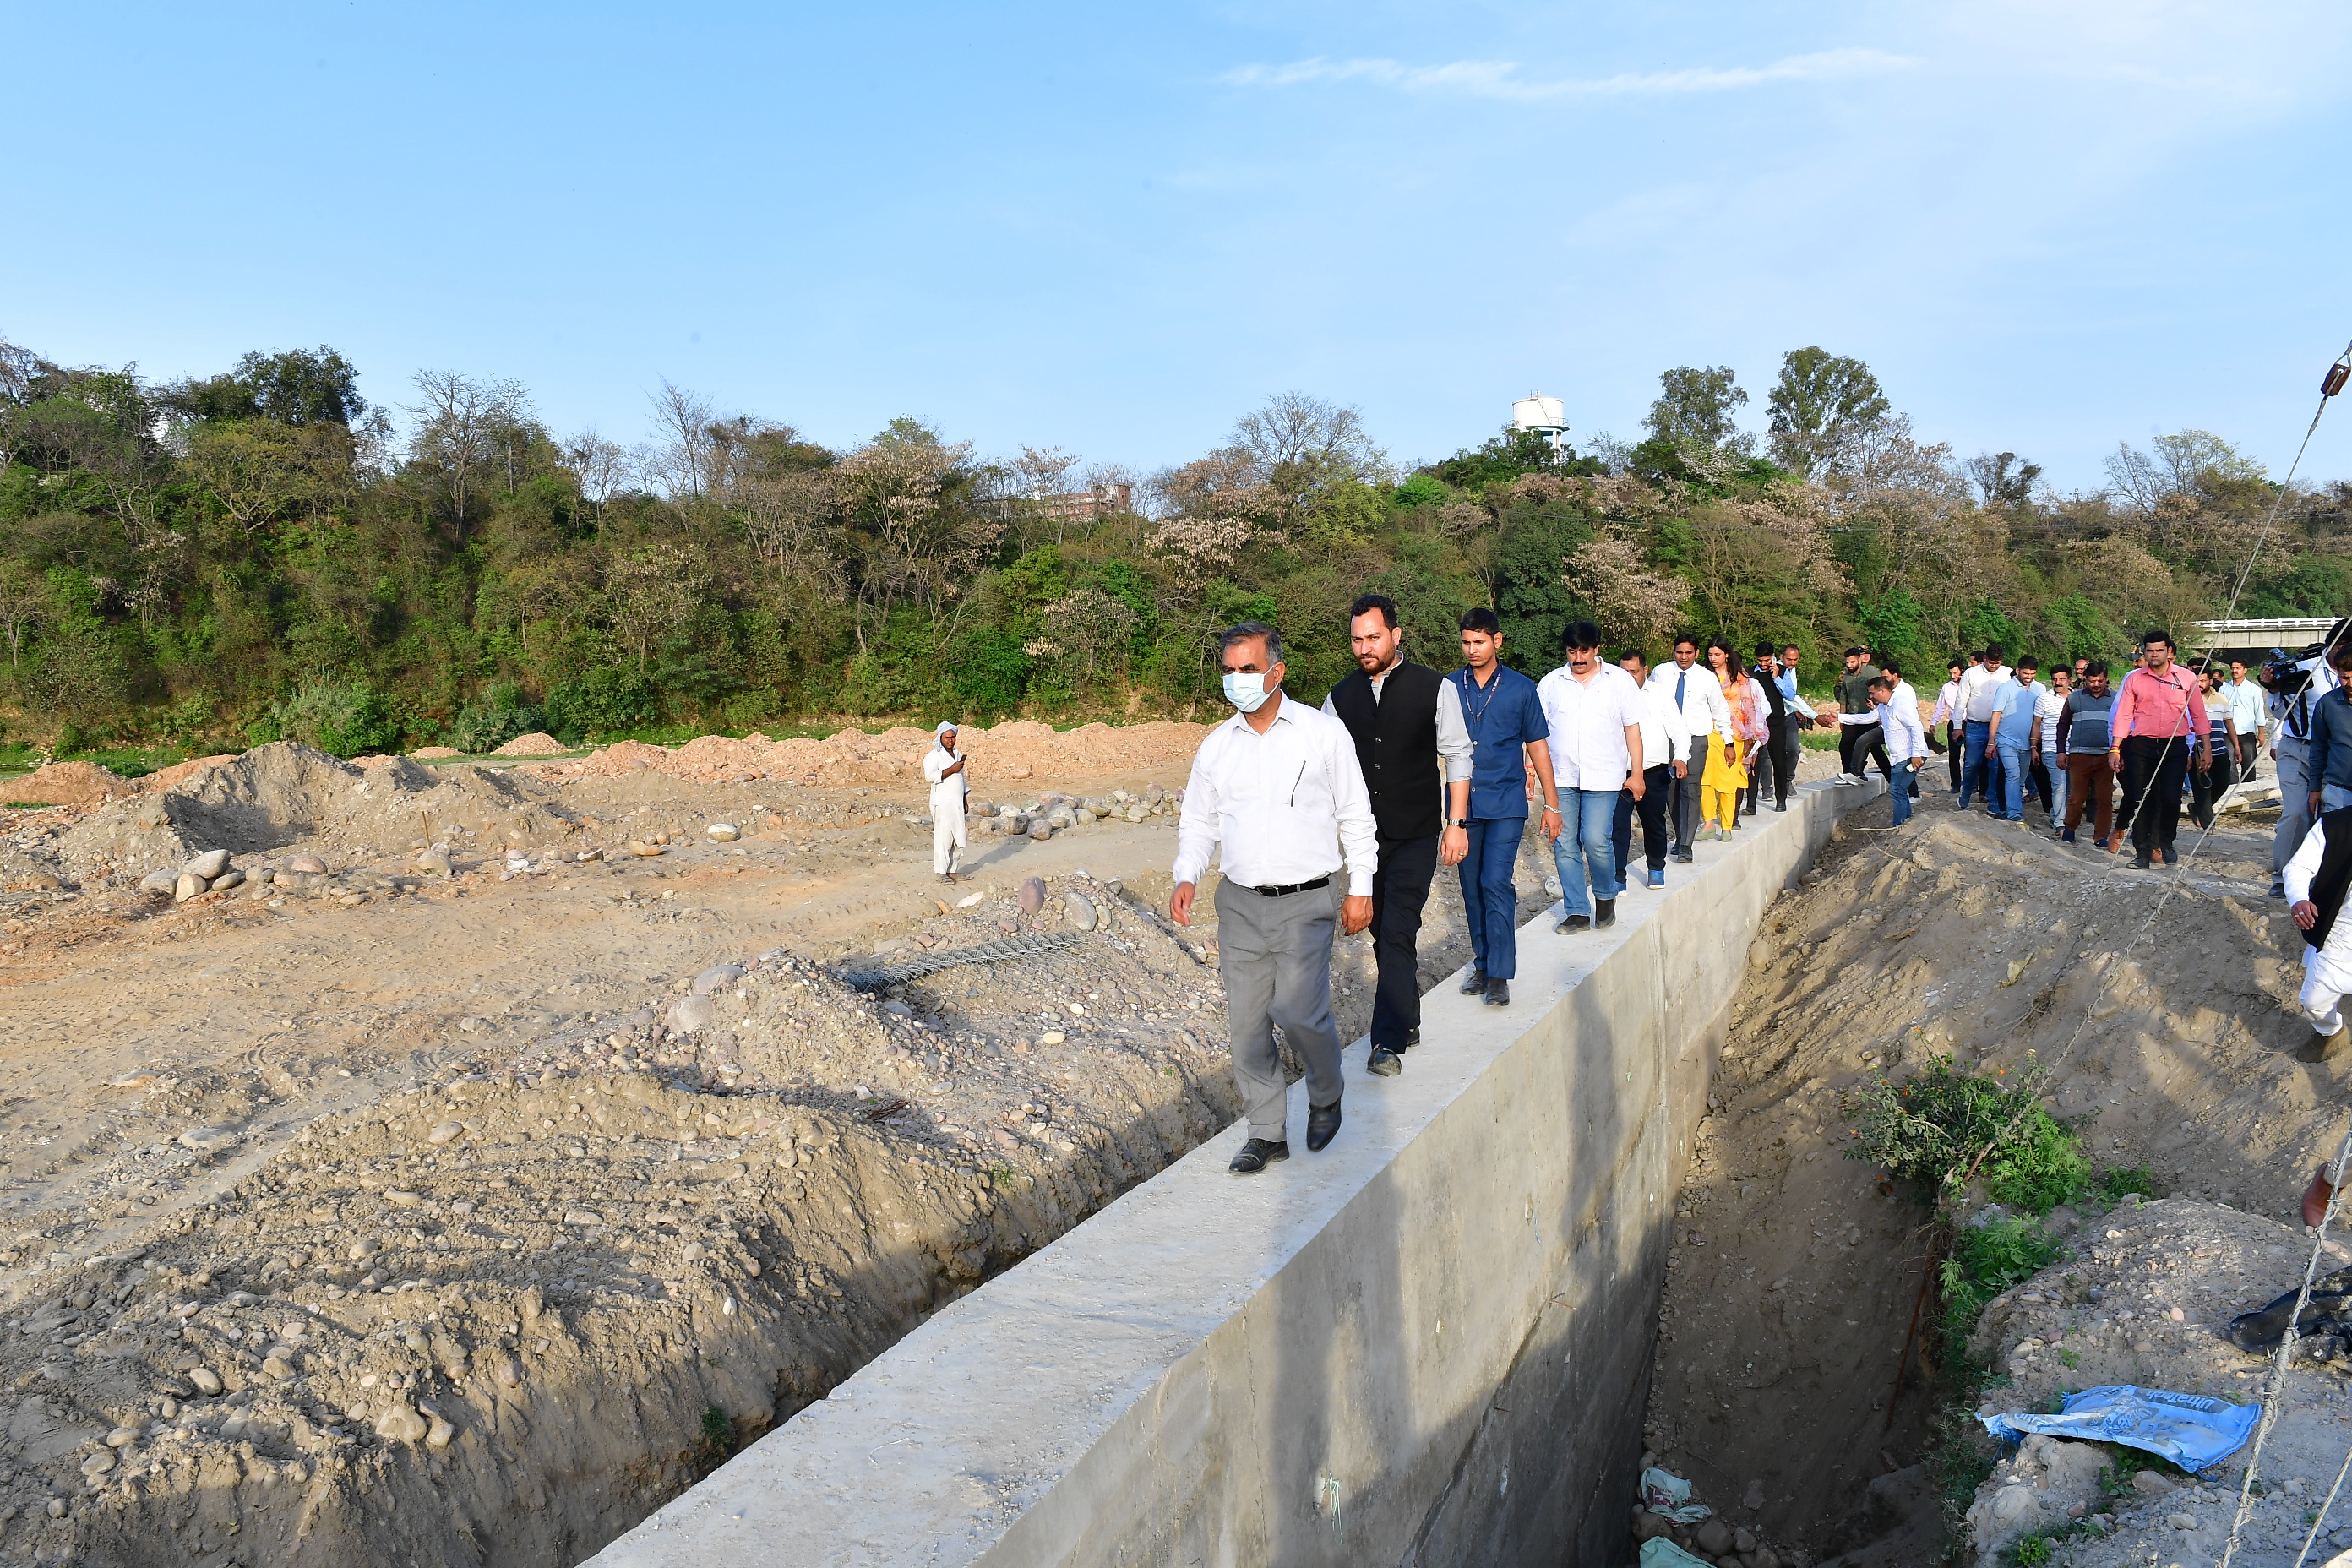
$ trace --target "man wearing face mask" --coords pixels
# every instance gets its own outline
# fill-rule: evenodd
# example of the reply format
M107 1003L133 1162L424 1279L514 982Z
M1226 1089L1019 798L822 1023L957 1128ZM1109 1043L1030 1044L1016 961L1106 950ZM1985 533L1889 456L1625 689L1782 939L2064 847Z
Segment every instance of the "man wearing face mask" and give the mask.
M1230 1048L1251 1135L1229 1167L1248 1175L1287 1158L1286 1081L1272 1035L1276 1024L1306 1068L1308 1151L1328 1147L1341 1125L1340 1043L1330 1008L1330 954L1336 926L1352 935L1371 922L1377 826L1352 737L1343 723L1282 694L1283 652L1279 632L1262 623L1244 622L1223 635L1223 690L1237 714L1207 736L1191 770L1181 814L1170 915L1181 926L1189 926L1198 881L1220 850L1224 876L1215 893L1220 972L1227 995ZM1347 880L1344 902L1331 885L1344 860Z

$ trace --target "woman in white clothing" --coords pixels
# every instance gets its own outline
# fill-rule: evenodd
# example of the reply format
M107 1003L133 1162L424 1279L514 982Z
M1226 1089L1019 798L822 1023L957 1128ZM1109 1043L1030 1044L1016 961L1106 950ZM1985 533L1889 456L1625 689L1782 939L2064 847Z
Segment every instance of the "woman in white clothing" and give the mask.
M943 721L935 728L935 746L923 758L923 772L929 787L929 805L934 833L934 870L943 882L954 883L955 852L968 846L966 824L966 759L957 751L958 732L954 723Z

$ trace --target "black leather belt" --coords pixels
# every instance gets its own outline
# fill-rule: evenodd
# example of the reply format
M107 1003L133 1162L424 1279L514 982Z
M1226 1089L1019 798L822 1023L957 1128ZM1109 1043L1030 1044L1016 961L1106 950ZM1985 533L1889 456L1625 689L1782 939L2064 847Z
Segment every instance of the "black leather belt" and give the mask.
M1297 884L1273 886L1262 886L1250 889L1265 897L1278 897L1327 887L1332 879L1328 875Z

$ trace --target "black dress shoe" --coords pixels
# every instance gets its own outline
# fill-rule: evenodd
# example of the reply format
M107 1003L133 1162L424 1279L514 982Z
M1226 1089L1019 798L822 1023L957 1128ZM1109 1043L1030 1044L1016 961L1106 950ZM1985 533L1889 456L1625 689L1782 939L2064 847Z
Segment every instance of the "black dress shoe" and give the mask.
M1421 1043L1421 1029L1416 1026L1409 1031L1403 1045L1400 1049L1408 1049L1417 1046Z
M1773 809L1777 812L1785 813L1788 809L1785 800L1781 802L1776 802Z
M2151 869L2151 861L2149 853L2144 849L2136 853L2131 864L2132 868L2141 870Z
M1310 1109L1307 1125L1307 1145L1310 1152L1319 1152L1330 1143L1341 1125L1342 1116L1340 1103L1335 1102L1328 1107Z
M1676 851L1672 858L1678 863L1689 864L1693 862L1693 852L1687 848Z
M1485 1005L1492 1006L1505 1006L1509 1005L1510 999L1508 979L1497 977L1489 979L1486 987L1484 998Z
M1569 934L1591 930L1593 922L1591 915L1580 913L1570 913L1554 926L1555 934Z
M1482 969L1474 966L1459 988L1460 993L1465 994L1476 994L1486 987L1486 978Z
M1595 905L1595 912L1591 922L1595 929L1613 926L1615 916L1614 899L1597 899Z
M1370 1053L1367 1069L1373 1074L1381 1076L1394 1076L1401 1072L1401 1057L1397 1052L1384 1047L1375 1047Z
M1289 1154L1286 1140L1270 1141L1252 1137L1237 1152L1229 1164L1229 1170L1235 1173L1249 1174L1260 1173L1270 1163L1286 1160Z

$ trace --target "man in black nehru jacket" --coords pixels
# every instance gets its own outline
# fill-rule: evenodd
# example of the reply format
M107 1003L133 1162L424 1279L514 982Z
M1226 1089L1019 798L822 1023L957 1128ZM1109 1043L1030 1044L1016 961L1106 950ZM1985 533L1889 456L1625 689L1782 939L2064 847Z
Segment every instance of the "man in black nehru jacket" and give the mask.
M1402 1053L1418 1040L1420 1016L1417 937L1436 864L1457 865L1468 851L1467 822L1474 750L1454 687L1434 670L1403 659L1397 606L1384 595L1365 595L1350 606L1350 641L1359 668L1331 689L1323 710L1341 721L1353 737L1379 836L1370 931L1374 939L1379 978L1370 1026L1370 1071L1387 1077L1400 1072Z

